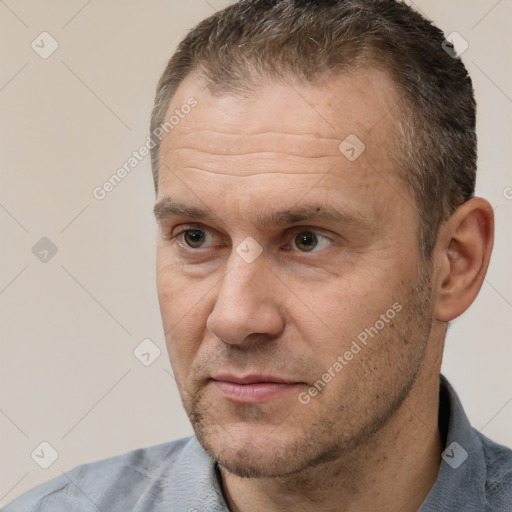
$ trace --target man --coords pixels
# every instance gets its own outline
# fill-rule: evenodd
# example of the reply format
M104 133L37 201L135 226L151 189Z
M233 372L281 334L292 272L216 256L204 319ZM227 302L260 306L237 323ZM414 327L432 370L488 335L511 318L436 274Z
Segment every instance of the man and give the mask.
M406 5L390 0L244 0L200 23L180 44L159 82L151 125L153 139L152 160L157 199L154 211L158 221L157 276L158 294L169 355L184 406L196 433L194 437L144 449L80 467L29 492L8 506L6 511L282 511L512 511L512 453L471 428L453 388L439 375L447 323L463 313L477 296L487 269L493 244L493 209L486 200L474 197L476 159L475 106L471 81L460 59L445 45L442 33Z

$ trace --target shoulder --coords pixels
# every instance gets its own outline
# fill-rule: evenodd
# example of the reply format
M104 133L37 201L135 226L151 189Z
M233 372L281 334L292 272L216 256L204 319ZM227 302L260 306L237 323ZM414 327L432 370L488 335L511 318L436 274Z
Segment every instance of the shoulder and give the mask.
M488 504L492 506L491 510L502 511L508 511L512 510L512 450L505 446L498 444L479 432L476 433L480 440L483 452L486 470L485 487L485 492Z
M196 456L200 455L196 438L191 437L134 450L117 456L78 466L49 481L34 488L12 502L4 508L4 512L38 512L49 511L98 512L98 506L102 510L130 510L135 502L145 493L149 491L163 478L172 478L179 475L179 467L190 462Z

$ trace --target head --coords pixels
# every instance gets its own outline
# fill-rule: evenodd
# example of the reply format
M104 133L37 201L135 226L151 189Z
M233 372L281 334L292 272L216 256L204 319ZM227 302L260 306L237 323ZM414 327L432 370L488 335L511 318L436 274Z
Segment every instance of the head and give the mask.
M158 294L170 358L184 405L202 445L229 471L244 476L283 476L340 456L367 442L393 417L424 372L438 373L446 322L463 312L478 293L489 259L492 242L492 210L485 201L473 198L476 162L475 111L472 84L462 63L442 50L443 33L405 5L391 0L304 1L300 0L253 0L240 2L201 22L181 43L159 82L151 123L153 137L152 162L158 204L154 210L160 223L157 271ZM273 392L240 399L225 381L232 377L266 376L287 381Z

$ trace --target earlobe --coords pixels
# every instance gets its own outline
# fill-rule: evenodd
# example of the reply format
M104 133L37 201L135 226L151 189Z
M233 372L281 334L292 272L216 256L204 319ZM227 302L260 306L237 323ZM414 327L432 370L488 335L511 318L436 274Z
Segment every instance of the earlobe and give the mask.
M479 292L486 274L492 250L494 235L494 218L493 209L489 202L481 198L471 198L460 206L441 227L436 248L438 283L435 314L437 320L447 322L457 317L469 308Z

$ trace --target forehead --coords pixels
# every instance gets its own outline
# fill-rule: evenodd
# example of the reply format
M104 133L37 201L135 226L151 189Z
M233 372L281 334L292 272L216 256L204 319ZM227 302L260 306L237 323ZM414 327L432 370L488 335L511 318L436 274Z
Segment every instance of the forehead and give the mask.
M212 95L205 86L204 79L196 73L189 75L181 84L169 105L165 119L181 109L192 96L199 103L190 115L176 125L162 143L162 151L180 143L180 138L203 130L221 127L224 131L244 135L261 132L278 133L309 133L335 139L344 138L347 134L354 133L369 142L372 133L376 136L388 134L397 114L397 96L392 79L387 73L375 68L363 68L324 79L316 84L299 82L295 79L284 80L257 88L247 97L228 93Z
M356 72L342 74L315 85L293 81L276 83L257 89L248 97L232 94L212 95L198 75L191 75L181 84L168 109L166 119L174 115L177 122L162 141L160 152L159 199L179 192L190 196L190 184L200 188L202 199L221 189L233 194L248 192L249 186L253 198L260 192L275 200L288 186L299 193L302 184L315 187L324 198L332 198L331 189L342 187L346 201L359 201L384 181L391 184L374 201L386 202L398 191L403 198L407 192L394 171L390 156L394 143L395 124L398 113L396 92L392 80L385 72L375 69L361 69ZM193 109L183 108L191 98L198 102ZM327 176L320 186L313 185L321 175ZM211 195L210 199L219 203L227 199ZM351 153L343 153L344 144L353 149ZM352 160L346 156L354 156L358 157ZM241 178L246 182L240 187Z

